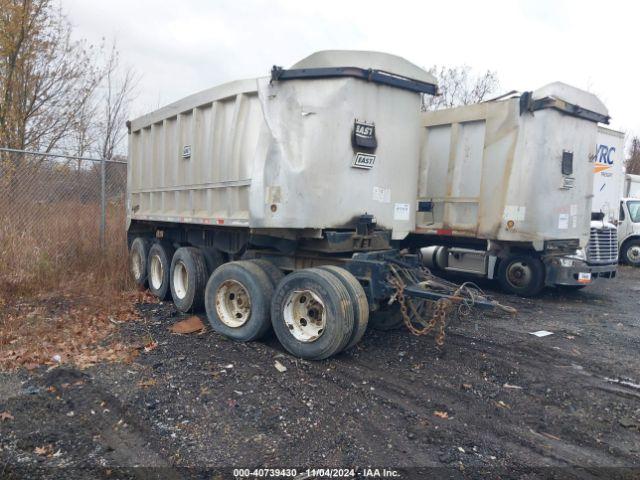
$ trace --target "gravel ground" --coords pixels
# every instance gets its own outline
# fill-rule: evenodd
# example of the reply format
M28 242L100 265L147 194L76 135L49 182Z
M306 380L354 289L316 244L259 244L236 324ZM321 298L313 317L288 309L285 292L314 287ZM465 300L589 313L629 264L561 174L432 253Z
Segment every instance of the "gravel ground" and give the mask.
M140 304L146 320L123 325L119 334L123 340L142 345L153 339L159 346L141 354L130 364L102 364L80 372L69 367L0 374L0 410L13 416L0 421L0 478L229 478L229 467L357 467L362 477L366 466L398 468L403 479L437 474L463 478L639 478L640 467L640 269L621 267L616 280L600 282L576 293L550 290L536 300L494 295L519 310L517 317L470 317L450 324L444 348L437 350L431 337L415 337L405 330L367 333L358 348L322 362L301 361L285 353L274 338L247 344L233 343L214 333L174 335L167 328L180 319L170 304ZM554 335L538 338L529 332L548 329ZM275 368L275 361L287 367L284 373Z

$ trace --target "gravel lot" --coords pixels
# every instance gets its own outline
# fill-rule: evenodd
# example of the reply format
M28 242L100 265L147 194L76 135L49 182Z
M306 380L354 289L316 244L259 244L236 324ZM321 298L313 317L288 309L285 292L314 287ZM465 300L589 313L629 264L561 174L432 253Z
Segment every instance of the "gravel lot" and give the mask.
M444 348L437 350L431 337L415 337L405 330L390 332L368 331L359 347L327 361L307 363L287 355L273 337L258 343L236 344L213 333L174 335L167 328L180 319L170 304L140 304L146 320L124 324L119 333L123 340L139 346L155 340L159 346L141 354L130 364L103 364L81 371L69 367L0 374L0 410L11 416L0 421L0 478L48 477L53 478L206 478L226 478L231 474L217 469L225 467L401 467L403 478L421 477L427 473L439 472L454 477L535 478L539 477L638 478L640 467L640 269L621 267L616 280L600 282L576 293L550 290L536 300L494 295L520 311L516 318L472 317L450 324ZM554 335L538 338L529 332L548 329ZM286 367L284 373L275 368L276 360Z

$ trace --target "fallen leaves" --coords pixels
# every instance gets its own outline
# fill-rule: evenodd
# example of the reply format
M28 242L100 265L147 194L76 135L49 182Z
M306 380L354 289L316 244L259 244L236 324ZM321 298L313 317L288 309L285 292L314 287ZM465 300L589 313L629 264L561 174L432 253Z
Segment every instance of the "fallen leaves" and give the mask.
M130 362L135 354L133 347L108 339L120 327L112 322L123 323L141 318L135 308L140 296L138 292L118 293L108 297L83 293L68 294L64 292L33 297L27 300L21 299L0 307L0 317L2 321L0 332L0 369L11 370L18 368L33 370L41 366L55 367L61 364L72 364L82 369L103 361Z
M50 444L43 446L34 448L34 452L36 455L43 456L48 456L52 454L53 452L53 448L51 444Z
M179 334L189 334L197 332L202 332L205 327L202 321L199 317L194 315L176 323L172 325L169 329L172 333Z
M5 412L0 412L0 421L3 421L14 420L14 419L13 415L9 412L7 411L3 411Z
M158 342L151 340L151 341L144 345L143 350L144 348L144 351L148 353L148 352L152 351L158 347Z
M274 366L278 371L282 373L287 371L287 367L277 360L276 360L274 364Z
M449 419L449 417L448 412L444 411L440 411L436 410L435 412L434 410L434 416L444 419Z
M62 452L60 449L54 452L53 444L49 444L43 446L34 448L34 454L41 456L45 456L49 458L54 458L62 456Z

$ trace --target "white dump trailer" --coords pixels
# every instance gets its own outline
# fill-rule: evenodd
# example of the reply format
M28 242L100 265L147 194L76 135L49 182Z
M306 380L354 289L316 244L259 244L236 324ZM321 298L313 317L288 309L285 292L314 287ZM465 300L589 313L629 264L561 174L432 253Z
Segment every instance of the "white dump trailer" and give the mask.
M418 182L418 204L415 231L407 243L415 247L430 247L423 250L425 262L432 267L454 272L497 278L506 290L523 295L534 295L546 285L583 285L591 282L592 275L600 272L601 267L590 267L579 254L589 239L593 177L591 160L594 156L598 122L608 122L608 111L595 95L561 83L553 83L532 92L513 94L478 104L424 113L422 120L424 129Z
M315 53L287 69L274 67L270 77L232 82L190 96L129 123L128 228L132 271L136 281L161 298L171 298L182 313L204 307L213 329L235 340L248 341L261 337L272 326L282 345L294 355L312 359L324 358L355 345L366 330L370 312L373 325L397 324L401 311L397 301L391 308L388 303L403 281L404 297L437 299L447 295L410 284L420 278L419 257L392 250L390 242L404 238L414 229L420 137L420 94L436 94L435 79L428 73L398 56L373 52L331 51Z

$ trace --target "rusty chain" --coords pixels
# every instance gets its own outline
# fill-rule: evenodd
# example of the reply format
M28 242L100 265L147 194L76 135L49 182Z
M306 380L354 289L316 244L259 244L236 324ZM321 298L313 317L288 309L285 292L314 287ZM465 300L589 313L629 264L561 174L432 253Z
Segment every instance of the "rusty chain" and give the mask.
M435 341L438 346L444 345L445 336L446 316L452 310L453 304L448 298L442 298L434 302L433 312L431 317L427 322L423 317L410 299L406 299L404 295L405 283L398 277L391 277L388 282L396 289L395 298L399 303L404 325L413 334L419 336L429 335L436 328ZM414 325L414 321L424 326L420 329ZM409 307L414 317L413 321L409 313Z
M454 311L454 305L458 305L457 313L463 316L470 315L475 299L479 296L487 297L475 285L467 283L458 286L452 283L434 277L426 268L422 268L415 272L411 272L391 266L391 273L387 280L389 284L395 291L391 301L398 301L404 325L413 334L417 336L423 336L435 331L435 342L438 347L444 346L447 319ZM411 281L421 280L421 284L426 287L432 286L438 288L445 288L453 292L449 298L441 298L435 301L424 300L420 301L423 312L409 299L405 297L404 292L406 284L403 278L403 274ZM511 314L516 314L516 309L496 303L496 309ZM432 310L425 307L429 304L433 305ZM429 310L431 311L431 317L427 319Z

